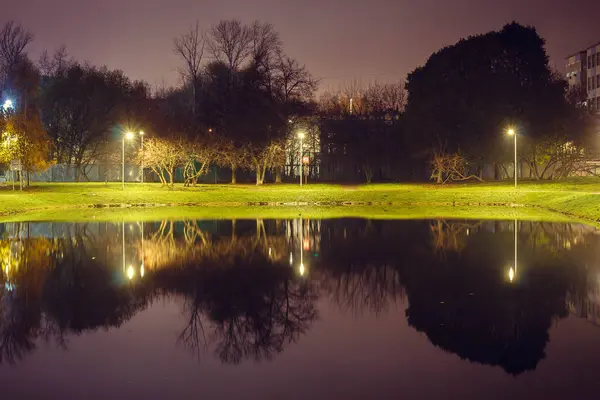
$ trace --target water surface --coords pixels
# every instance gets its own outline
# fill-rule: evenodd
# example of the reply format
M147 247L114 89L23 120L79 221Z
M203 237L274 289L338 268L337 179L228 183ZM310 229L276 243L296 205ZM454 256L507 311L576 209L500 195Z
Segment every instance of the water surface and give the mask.
M5 398L424 398L439 397L534 398L579 397L595 395L600 387L600 298L599 231L586 225L511 221L386 221L351 219L328 220L297 220L179 221L88 223L8 223L0 226L0 380Z

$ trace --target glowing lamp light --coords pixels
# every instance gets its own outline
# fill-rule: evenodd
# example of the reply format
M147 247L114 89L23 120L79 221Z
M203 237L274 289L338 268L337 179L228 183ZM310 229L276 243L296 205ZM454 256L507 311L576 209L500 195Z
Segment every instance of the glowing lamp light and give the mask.
M140 276L143 278L145 274L145 269L143 264L140 269Z
M300 132L299 131L298 136L300 139L304 139L305 138L305 134L304 132Z
M507 130L507 134L511 136L515 135L515 131L514 128L510 128Z
M14 106L12 100L8 99L4 101L3 107L4 111L6 111L10 109L13 109Z
M135 273L134 269L132 265L129 265L128 269L127 270L127 276L129 280L132 280L135 275Z
M515 273L513 268L511 267L508 274L510 282L514 282L513 281L515 277Z
M299 272L300 276L304 276L305 274L305 267L303 263L301 264L300 264L299 268Z
M125 139L130 140L132 140L134 136L133 132L127 132L125 135Z
M143 136L145 134L144 131L140 131L139 134L141 136Z

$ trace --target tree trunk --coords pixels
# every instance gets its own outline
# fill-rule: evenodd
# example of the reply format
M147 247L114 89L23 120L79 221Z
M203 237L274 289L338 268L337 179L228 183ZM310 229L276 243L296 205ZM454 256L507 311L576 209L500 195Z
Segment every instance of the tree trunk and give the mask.
M27 187L31 186L30 185L30 172L28 169L26 173L27 175Z
M282 168L283 167L279 166L275 168L275 183L282 183Z
M235 184L237 183L236 174L236 165L232 163L231 168L232 173L231 176L231 184Z
M257 164L256 167L256 185L262 185L264 181L264 174L262 173L262 169L260 164Z

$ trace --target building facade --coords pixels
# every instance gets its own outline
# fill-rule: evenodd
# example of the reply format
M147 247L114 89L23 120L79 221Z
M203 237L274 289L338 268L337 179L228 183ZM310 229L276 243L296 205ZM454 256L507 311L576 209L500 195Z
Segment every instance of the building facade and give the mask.
M600 114L600 43L596 43L586 49L572 55L566 59L566 77L571 87L580 85L586 94L587 100L587 105L592 112Z

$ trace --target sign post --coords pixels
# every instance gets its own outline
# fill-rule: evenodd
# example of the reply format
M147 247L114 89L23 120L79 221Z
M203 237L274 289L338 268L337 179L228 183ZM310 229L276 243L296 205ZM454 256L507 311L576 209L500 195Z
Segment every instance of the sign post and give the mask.
M23 190L22 183L22 167L20 158L15 160L11 160L10 164L10 168L12 172L13 184L13 190L15 189L14 188L15 171L19 171L19 180L20 188L21 192Z

